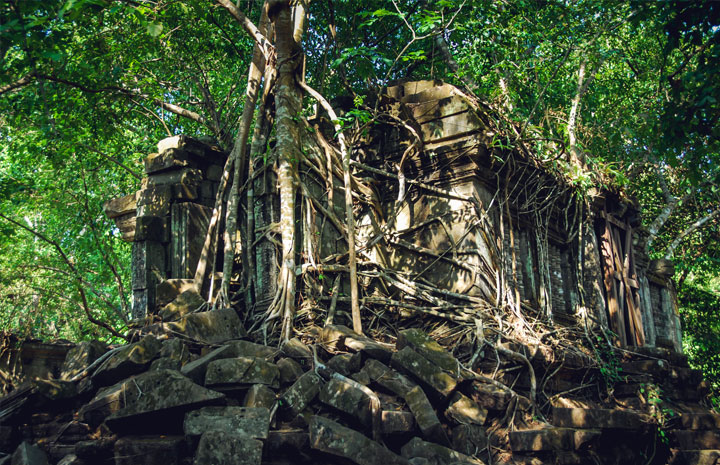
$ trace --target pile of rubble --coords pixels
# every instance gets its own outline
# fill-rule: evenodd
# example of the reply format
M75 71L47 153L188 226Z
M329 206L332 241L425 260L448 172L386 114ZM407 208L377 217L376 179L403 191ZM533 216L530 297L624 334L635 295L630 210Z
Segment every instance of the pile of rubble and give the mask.
M399 331L394 344L386 344L360 335L343 326L330 324L305 341L293 338L278 348L220 335L212 343L200 344L185 338L147 335L134 343L109 350L97 342L82 342L69 352L60 379L38 380L21 386L0 401L0 457L0 464L25 465L136 464L329 464L390 465L632 463L714 464L720 455L720 418L697 404L702 379L677 354L660 359L647 356L623 363L624 377L616 386L613 408L570 399L568 392L579 392L584 382L597 390L599 381L587 383L598 369L580 369L583 360L549 361L550 353L538 349L525 355L542 381L538 386L549 406L540 409L530 398L526 369L502 370L512 362L488 355L472 372L424 332L414 328ZM662 385L666 395L672 395L679 413L660 419L648 389ZM517 373L514 384L502 378Z

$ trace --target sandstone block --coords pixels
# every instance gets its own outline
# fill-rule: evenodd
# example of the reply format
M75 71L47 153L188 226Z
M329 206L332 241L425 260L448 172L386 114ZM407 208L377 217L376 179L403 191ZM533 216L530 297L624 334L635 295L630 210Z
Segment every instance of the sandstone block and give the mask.
M224 345L195 360L188 363L181 368L181 373L196 383L201 384L204 382L205 377L208 364L216 360L233 357L234 355L229 345Z
M405 400L417 423L425 438L443 444L449 444L449 441L435 412L432 405L423 391L418 385L406 394Z
M193 312L201 308L207 304L206 300L194 289L190 289L185 291L176 298L161 309L158 314L163 320L168 322L177 320L184 316Z
M454 390L457 384L456 379L436 365L432 363L409 347L406 347L401 350L393 354L391 360L391 365L402 372L412 376L425 386L430 388L432 392L438 395L446 397Z
M266 408L230 407L206 407L186 413L184 423L184 431L187 436L198 436L206 432L224 432L243 435L249 437L261 439L267 438L270 424L270 411Z
M115 444L115 465L179 465L185 452L185 444L182 437L170 437L163 436L159 437L124 437L118 440Z
M401 455L407 459L422 458L428 460L427 464L434 465L484 465L483 461L464 455L459 452L434 443L424 441L416 436L401 448Z
M269 361L274 359L278 352L277 348L254 343L243 340L239 340L235 341L230 341L227 343L233 356L238 357L242 356L251 357L263 358Z
M159 354L162 347L161 342L157 340L154 336L148 335L139 341L121 348L102 363L95 371L92 376L93 383L98 386L107 386L131 375L144 371Z
M570 408L556 408L553 408L554 426L587 429L615 429L642 430L650 428L652 423L649 416L632 411L626 410L594 409Z
M321 416L313 416L310 421L309 430L311 447L318 450L345 458L359 465L405 465L409 463L406 459L395 454L383 446L360 433Z
M159 307L167 305L184 292L191 289L195 289L194 279L174 279L162 280L156 287L156 302Z
M407 433L414 431L416 425L414 417L411 412L403 411L393 411L385 410L381 412L382 430L384 434Z
M302 368L298 362L291 358L283 358L278 360L277 364L280 371L280 381L282 385L293 384L304 372Z
M401 397L405 397L410 390L417 386L416 384L406 377L382 363L376 360L370 359L365 364L363 371L368 375L370 380Z
M262 457L263 444L260 440L251 438L241 434L213 431L202 434L194 460L194 465L260 465Z
M319 391L322 380L317 374L312 371L308 371L299 378L281 397L281 408L291 416L294 417L304 410L309 403L315 398Z
M159 153L152 153L144 159L145 174L153 174L162 171L187 167L195 167L196 165L192 159L192 155L187 151L175 147L171 147Z
M169 225L168 218L164 216L150 215L146 215L142 216L136 216L135 223L135 236L134 236L136 243L143 241L153 241L163 243L168 243L170 238L169 231ZM163 272L164 270L164 259L163 261Z
M179 321L167 323L163 326L168 330L194 340L210 344L216 344L225 342L234 339L245 337L246 333L244 328L235 310L231 308L195 313L184 316Z
M270 363L265 359L254 357L238 357L218 360L212 362L208 365L205 380L205 386L220 388L231 388L247 386L254 384L264 384L274 388L278 388L280 374L277 365Z
M574 434L576 430L569 428L546 428L542 429L518 431L509 432L510 446L513 452L566 450L574 450Z
M326 383L320 391L320 400L324 403L355 418L365 425L370 425L372 420L370 399L365 392L349 382L337 378L333 378Z
M246 407L261 407L271 409L276 401L276 395L274 391L262 384L256 384L251 386L245 396L243 404Z
M93 362L107 351L107 347L98 341L94 340L92 341L84 341L79 343L68 352L65 359L61 373L61 379L69 380L80 373Z
M158 429L164 430L168 425L159 420L166 418L177 421L185 412L202 406L215 404L223 399L223 394L199 386L177 372L169 370L158 370L144 373L121 383L120 387L117 391L117 401L122 407L106 418L106 424L114 431L121 431L135 428Z
M445 413L448 417L460 424L473 424L480 425L484 424L487 414L487 410L479 406L471 399L459 392L455 392L451 398L450 403Z
M332 357L327 363L328 367L344 376L348 377L361 369L361 355L357 354L339 354Z
M400 350L405 347L409 347L436 365L454 375L458 374L458 363L454 356L424 332L418 329L408 329L399 332L396 344L397 349Z

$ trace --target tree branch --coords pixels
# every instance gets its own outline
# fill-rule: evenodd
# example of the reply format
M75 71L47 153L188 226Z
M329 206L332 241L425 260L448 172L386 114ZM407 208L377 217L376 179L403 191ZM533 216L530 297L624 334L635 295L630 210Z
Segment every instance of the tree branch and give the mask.
M229 0L217 0L217 3L227 9L230 14L239 22L259 47L266 61L268 60L274 51L274 47L270 42L250 20Z
M720 207L717 207L714 211L699 219L687 228L679 235L675 239L668 247L664 256L665 259L672 259L675 250L686 237L692 233L700 229L711 220L720 215Z

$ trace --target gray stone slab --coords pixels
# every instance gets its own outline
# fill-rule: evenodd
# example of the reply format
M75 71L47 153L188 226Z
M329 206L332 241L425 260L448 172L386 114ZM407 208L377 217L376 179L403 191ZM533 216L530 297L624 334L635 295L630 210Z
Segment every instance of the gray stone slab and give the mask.
M281 397L280 401L281 403L280 407L292 417L296 416L303 411L319 392L322 380L315 372L309 371L300 377Z
M123 437L116 442L114 447L115 465L179 465L185 453L185 443L183 437L161 436Z
M253 438L264 439L268 436L270 420L270 411L266 408L253 408L230 406L226 407L206 407L186 413L183 426L185 435L198 436L206 432L215 431L239 434Z
M405 397L410 390L417 386L413 381L382 363L373 359L371 359L366 362L362 371L368 375L370 380L401 397Z
M311 447L318 450L345 458L359 465L409 465L408 461L360 433L321 416L313 416L310 421L309 430Z
M263 444L260 440L251 438L241 434L214 431L205 433L201 436L195 456L194 461L194 465L260 465L262 457Z
M278 388L280 376L278 366L264 359L256 357L236 357L213 361L208 365L204 384L209 387L224 388L232 388L252 385L253 384L264 384L274 388Z
M139 341L123 347L114 353L97 367L93 373L92 378L93 383L97 386L105 386L113 384L122 379L141 372L148 368L153 359L159 356L162 346L161 342L150 334Z
M457 385L456 379L436 365L432 363L409 347L406 347L401 350L393 354L391 360L391 366L412 377L425 386L431 388L432 391L438 395L446 397L454 390Z
M320 391L319 398L323 403L343 412L358 420L365 425L370 425L372 420L371 409L371 401L365 392L352 383L337 378L333 378L326 383Z
M418 329L413 328L404 330L399 332L396 344L397 349L400 350L405 347L409 347L436 365L454 375L458 374L458 362L452 354L446 350L424 332Z
M181 335L193 340L208 344L220 344L234 339L238 339L246 336L245 330L235 310L231 308L195 313L186 315L176 322L170 322L163 325L165 329L173 334Z
M455 392L452 396L448 407L445 412L446 416L461 424L472 424L483 425L487 416L487 410L479 406L471 399L459 392Z
M401 448L401 455L407 459L423 458L427 460L428 465L484 465L483 461L463 454L459 452L434 443L424 441L416 436Z

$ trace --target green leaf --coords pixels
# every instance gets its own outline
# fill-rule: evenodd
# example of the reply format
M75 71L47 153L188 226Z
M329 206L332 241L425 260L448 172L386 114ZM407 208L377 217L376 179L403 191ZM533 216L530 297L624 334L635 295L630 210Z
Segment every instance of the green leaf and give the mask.
M158 23L149 23L147 26L147 33L153 37L157 37L161 34L163 29L163 25Z

